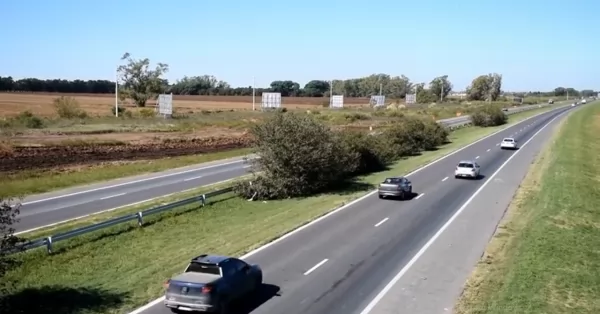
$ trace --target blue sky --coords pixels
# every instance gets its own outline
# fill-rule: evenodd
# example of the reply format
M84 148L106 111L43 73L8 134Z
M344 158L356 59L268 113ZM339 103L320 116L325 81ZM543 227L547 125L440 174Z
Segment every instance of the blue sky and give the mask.
M291 79L303 84L312 79L342 79L378 73L407 76L416 82L423 82L447 73L457 90L463 89L476 75L497 72L504 75L504 90L550 90L557 86L570 86L580 89L600 89L599 27L600 1L586 0L519 0L487 1L465 0L448 1L336 0L271 1L265 0L178 1L132 0L85 1L81 0L3 0L0 4L1 43L0 56L0 76L77 79L111 79L123 53L128 51L135 57L169 64L170 68L167 78L172 81L185 76L211 74L236 86L250 86L255 75L257 86L267 86L275 79Z

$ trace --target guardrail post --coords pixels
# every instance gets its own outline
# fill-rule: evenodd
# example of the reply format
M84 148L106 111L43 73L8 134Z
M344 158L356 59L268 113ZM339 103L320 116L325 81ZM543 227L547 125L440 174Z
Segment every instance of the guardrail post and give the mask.
M47 250L48 254L51 254L52 252L52 238L53 237L49 236L46 238L46 242Z
M143 224L143 214L141 211L137 213L138 225L141 227Z
M201 200L202 207L204 207L206 203L206 196L207 195L203 194L202 193Z

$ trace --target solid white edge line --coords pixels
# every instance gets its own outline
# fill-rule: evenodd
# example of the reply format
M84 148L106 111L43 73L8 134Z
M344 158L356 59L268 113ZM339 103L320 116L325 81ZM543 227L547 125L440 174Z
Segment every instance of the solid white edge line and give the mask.
M381 225L386 222L389 218L387 217L385 218L373 226L376 227L377 227Z
M104 200L116 197L122 196L128 194L126 193L118 193L120 194L116 194L100 198L100 200Z
M103 190L142 182L169 177L192 172L197 171L223 166L229 165L242 162L246 160L242 159L238 160L214 165L198 168L196 168L184 171L152 177L148 178L125 182L123 183L107 186L66 194L56 196L28 202L21 203L21 205L28 205L42 202L50 200L58 199L76 195L88 193Z
M328 260L329 259L325 259L323 260L308 270L304 273L305 276L311 273L319 267L326 263Z
M402 269L388 283L359 314L369 314L370 312L387 293L402 277L411 267L426 251L433 243L463 211L472 201L487 185L521 150L518 150L507 159L472 195L450 218L425 244ZM549 121L527 140L521 147L522 149L530 142L542 131L549 125L558 118L570 111L566 110Z
M207 187L231 181L238 178L232 178L197 187L176 192L152 198L120 206L109 209L104 210L81 216L76 217L46 225L25 230L14 233L14 235L18 235L27 233L46 228L54 227L58 225L77 220L116 210L126 207L133 206L152 201L162 198L168 197L176 194L188 192L195 189Z
M378 192L375 190L361 197L350 202L314 220L286 233L272 241L265 244L238 258L245 259L260 252L313 225L373 195ZM469 144L451 152L413 171L405 176L406 177L410 176L439 162L464 150L480 142L490 138L502 132L521 124L531 119L536 118L542 115L550 113L566 107L566 106L555 108L524 119L520 121L510 125L479 139ZM164 295L128 313L129 314L139 314L160 303L165 299Z

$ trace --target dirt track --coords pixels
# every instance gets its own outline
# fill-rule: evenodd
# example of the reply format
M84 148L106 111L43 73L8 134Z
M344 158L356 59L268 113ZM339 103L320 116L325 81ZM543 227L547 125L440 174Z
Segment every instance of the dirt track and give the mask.
M12 152L6 152L0 153L0 172L12 172L22 170L45 169L75 165L90 164L109 161L154 159L204 153L214 152L247 147L251 145L252 141L250 137L242 137L218 138L200 138L187 141L145 144L119 145L98 145L31 147L15 147Z

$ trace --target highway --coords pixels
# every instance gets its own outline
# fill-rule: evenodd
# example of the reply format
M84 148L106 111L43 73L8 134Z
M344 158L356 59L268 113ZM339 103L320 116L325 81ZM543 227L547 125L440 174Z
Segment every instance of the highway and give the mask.
M546 138L537 136L548 124L559 122L558 118L573 108L569 106L556 109L526 120L472 144L408 175L413 184L414 198L404 201L380 200L374 192L332 213L242 257L249 262L258 264L263 268L265 285L259 295L242 305L235 313L293 314L308 313L314 314L389 313L405 312L402 303L396 303L396 310L390 311L376 307L379 301L386 298L382 291L399 271L407 269L414 263L414 257L430 245L429 241L457 213L461 213L479 192L494 196L494 185L486 185L500 173L511 173L511 169L524 173L535 154L520 154L521 150L513 151L499 149L499 144L504 137L514 137L521 146L531 140L531 147L539 147ZM456 164L465 159L474 160L481 165L482 176L479 180L455 179L453 175ZM159 299L130 314L161 314L170 312ZM478 213L493 205L481 199L478 204ZM467 248L470 238L463 226L461 238ZM439 264L443 264L444 255L435 257ZM511 182L509 186L516 187L520 181ZM439 289L428 294L444 294ZM433 313L424 311L417 313ZM368 311L362 311L368 306Z
M17 234L23 233L44 227L83 217L88 215L139 203L178 192L231 179L248 173L248 164L241 157L232 159L218 161L157 173L143 175L115 180L107 182L72 188L28 197L24 199L19 217L20 221L14 226ZM463 116L437 121L447 126L452 126L463 123L468 120L469 116ZM509 108L509 113L537 107L539 105L532 105L513 108Z

